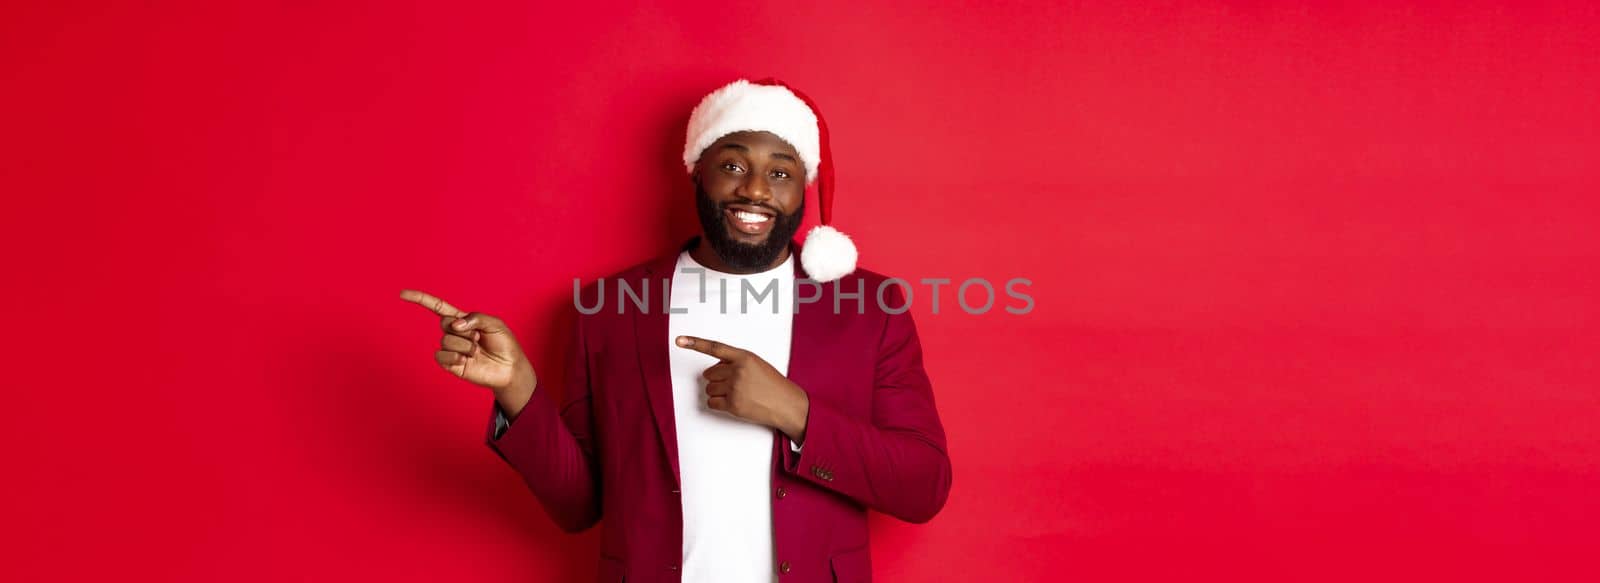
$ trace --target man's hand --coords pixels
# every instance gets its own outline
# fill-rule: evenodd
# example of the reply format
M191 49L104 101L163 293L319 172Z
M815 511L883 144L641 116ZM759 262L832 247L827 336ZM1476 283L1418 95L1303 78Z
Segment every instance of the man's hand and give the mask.
M407 289L400 292L401 299L426 307L440 317L444 334L441 340L441 348L434 356L441 367L464 380L491 389L508 419L514 419L527 403L537 385L537 377L527 357L503 321L487 314L465 312L434 296L420 291Z
M809 407L809 399L805 391L781 374L772 366L754 353L714 341L688 336L679 336L676 340L678 346L698 351L716 358L721 361L702 372L708 382L705 389L708 396L707 404L712 409L722 411L743 419L780 430L797 444L803 444Z

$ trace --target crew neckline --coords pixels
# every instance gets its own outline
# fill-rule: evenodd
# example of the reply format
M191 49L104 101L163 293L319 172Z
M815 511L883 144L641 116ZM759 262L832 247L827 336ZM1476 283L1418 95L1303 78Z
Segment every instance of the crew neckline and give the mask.
M691 266L704 269L707 277L740 278L747 278L765 276L780 275L784 273L792 272L796 253L791 249L787 257L781 264L768 270L744 274L725 272L720 271L701 264L693 258L689 250L682 251L680 255L680 263L686 262Z

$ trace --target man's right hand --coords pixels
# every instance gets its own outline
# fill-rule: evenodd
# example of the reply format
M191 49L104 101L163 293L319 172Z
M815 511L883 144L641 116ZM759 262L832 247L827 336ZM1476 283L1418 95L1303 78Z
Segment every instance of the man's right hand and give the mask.
M417 290L405 289L399 294L402 299L425 307L440 317L444 334L441 340L441 349L435 353L435 359L442 368L463 379L491 390L508 419L516 419L537 386L537 378L532 366L509 329L501 319L483 313L465 312L434 296Z

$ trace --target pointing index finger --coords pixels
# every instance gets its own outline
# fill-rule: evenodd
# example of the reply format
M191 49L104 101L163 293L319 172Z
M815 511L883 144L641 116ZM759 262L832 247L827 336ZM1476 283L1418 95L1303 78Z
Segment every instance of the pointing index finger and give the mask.
M402 299L422 306L444 317L459 317L468 314L437 297L417 290L406 289L401 291L400 295Z
M741 349L724 344L720 342L689 336L680 336L675 340L678 346L697 351L725 361L735 359L746 352Z

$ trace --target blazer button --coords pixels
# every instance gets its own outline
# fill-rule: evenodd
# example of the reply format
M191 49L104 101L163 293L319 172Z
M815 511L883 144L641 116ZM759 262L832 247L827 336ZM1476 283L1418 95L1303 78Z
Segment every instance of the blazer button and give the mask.
M776 491L776 497L780 499L784 498L786 496L786 492L785 488L780 486Z
M779 568L780 572L785 574L791 572L791 566L789 562L785 561L780 563Z

